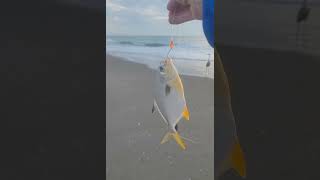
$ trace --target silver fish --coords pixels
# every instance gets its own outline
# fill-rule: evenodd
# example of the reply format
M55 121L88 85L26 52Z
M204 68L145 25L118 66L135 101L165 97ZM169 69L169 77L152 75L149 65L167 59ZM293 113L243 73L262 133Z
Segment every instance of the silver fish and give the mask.
M184 150L187 148L185 144L180 136L177 131L177 125L183 116L187 120L189 120L189 113L186 102L184 93L184 89L183 84L177 70L172 61L172 59L168 58L161 62L161 64L158 68L155 73L153 87L154 102L152 112L157 108L164 121L168 126L169 130L163 138L161 144L167 142L171 137L174 138L178 145Z

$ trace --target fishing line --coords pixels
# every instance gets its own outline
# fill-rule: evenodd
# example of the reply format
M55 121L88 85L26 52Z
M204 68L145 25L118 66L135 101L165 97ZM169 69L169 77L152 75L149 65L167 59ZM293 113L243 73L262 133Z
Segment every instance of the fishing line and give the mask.
M169 48L170 48L166 56L166 58L168 58L170 53L174 47L173 34L174 34L173 31L173 24L171 24L171 26L170 39ZM176 8L175 6L173 13L173 17L172 21L174 22L176 10Z

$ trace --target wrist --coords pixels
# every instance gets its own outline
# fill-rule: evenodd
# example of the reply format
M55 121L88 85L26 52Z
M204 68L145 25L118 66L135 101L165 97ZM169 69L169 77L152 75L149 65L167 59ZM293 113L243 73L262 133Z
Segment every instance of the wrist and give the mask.
M199 20L203 19L202 18L202 0L188 0L190 4L190 8L192 15L193 18Z

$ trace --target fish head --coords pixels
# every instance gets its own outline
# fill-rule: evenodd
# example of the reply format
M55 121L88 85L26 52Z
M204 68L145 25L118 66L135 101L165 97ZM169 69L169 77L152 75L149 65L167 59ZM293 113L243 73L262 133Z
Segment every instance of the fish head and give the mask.
M175 78L177 74L171 58L168 58L163 61L161 61L159 68L161 75L162 75L167 79L171 79Z

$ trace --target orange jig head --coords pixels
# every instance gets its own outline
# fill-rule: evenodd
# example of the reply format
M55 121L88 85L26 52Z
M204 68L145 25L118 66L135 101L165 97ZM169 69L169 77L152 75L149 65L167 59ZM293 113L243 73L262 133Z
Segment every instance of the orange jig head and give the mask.
M169 46L172 50L174 47L174 43L172 39L171 38Z

